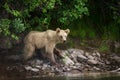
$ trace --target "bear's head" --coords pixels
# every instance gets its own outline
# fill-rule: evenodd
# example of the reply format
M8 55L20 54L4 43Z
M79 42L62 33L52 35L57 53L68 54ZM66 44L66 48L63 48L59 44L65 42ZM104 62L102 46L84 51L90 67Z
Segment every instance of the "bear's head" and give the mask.
M58 42L63 43L67 41L67 37L70 32L70 30L69 29L63 30L59 28L57 28L56 31L57 36L58 40Z

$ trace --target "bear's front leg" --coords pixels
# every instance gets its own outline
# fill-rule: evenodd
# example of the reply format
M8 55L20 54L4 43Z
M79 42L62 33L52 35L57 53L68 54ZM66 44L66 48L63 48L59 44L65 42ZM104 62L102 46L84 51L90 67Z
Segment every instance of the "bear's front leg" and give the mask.
M54 56L53 52L49 54L50 59L49 57L50 60L53 65L57 65L57 63Z
M49 45L50 46L46 47L46 53L49 55L47 55L50 60L50 61L53 65L57 65L57 62L55 61L54 52L53 54L54 47Z

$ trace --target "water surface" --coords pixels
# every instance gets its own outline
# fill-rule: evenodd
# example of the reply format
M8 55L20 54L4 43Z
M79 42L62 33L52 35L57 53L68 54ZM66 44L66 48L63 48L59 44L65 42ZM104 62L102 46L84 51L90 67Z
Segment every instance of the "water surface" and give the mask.
M21 76L23 77L19 76L21 77L15 75L15 78L14 76L10 77L2 78L4 79L1 78L0 80L120 80L120 74L114 73L83 73L78 76L79 75L73 75L59 76L55 76L51 77L53 76L49 77L51 76L45 77L46 76L41 77L37 76Z

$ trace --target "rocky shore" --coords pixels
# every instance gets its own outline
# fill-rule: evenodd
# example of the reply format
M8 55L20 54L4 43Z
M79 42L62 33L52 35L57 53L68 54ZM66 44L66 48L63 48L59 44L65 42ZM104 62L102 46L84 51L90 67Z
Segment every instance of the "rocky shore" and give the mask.
M39 56L36 56L32 59L24 63L19 59L21 59L21 55L19 54L12 55L12 54L8 56L9 55L4 56L4 60L5 60L3 64L7 64L5 68L3 69L9 72L12 72L25 74L30 77L31 76L53 76L58 75L62 76L67 75L77 75L82 73L91 72L107 72L116 73L120 73L120 57L115 54L100 53L96 50L91 51L93 52L88 52L81 49L70 49L66 50L63 50L62 53L64 55L64 59L56 58L57 62L61 65L57 66L54 66L50 64L49 60L44 60L39 58ZM2 63L1 64L2 66Z

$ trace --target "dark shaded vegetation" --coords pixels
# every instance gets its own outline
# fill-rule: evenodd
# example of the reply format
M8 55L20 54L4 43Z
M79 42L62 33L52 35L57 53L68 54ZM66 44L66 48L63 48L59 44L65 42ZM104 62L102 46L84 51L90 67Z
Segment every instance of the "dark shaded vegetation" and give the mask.
M99 47L100 52L101 51L104 51L111 50L111 51L119 53L119 47L116 48L115 44L117 44L119 46L117 43L119 43L120 45L119 39L120 41L120 1L118 0L0 0L0 36L1 38L6 37L10 37L16 40L19 40L20 36L19 35L24 32L27 32L33 30L43 31L49 29L54 29L58 27L65 28L70 28L71 30L71 35L73 38L77 37L81 42L76 44L80 44L82 46L87 46L87 48L90 42L90 45L94 45L95 47ZM74 47L74 43L70 42L69 41L69 45L72 47Z

